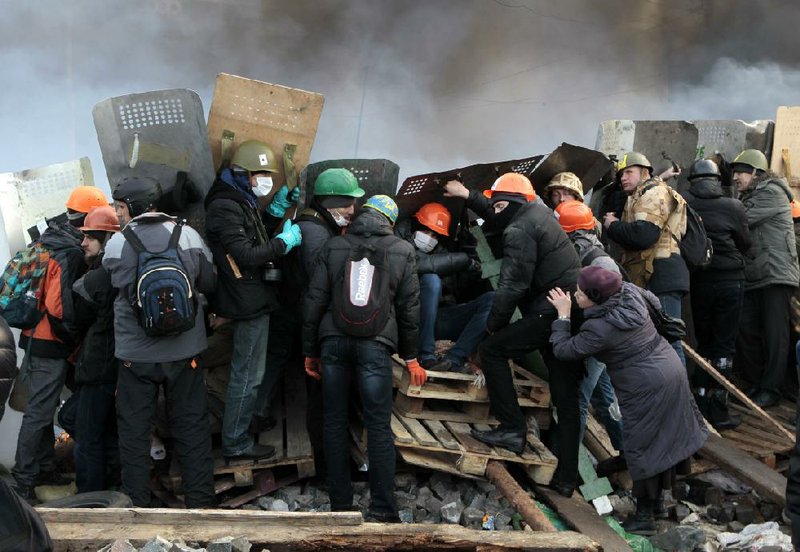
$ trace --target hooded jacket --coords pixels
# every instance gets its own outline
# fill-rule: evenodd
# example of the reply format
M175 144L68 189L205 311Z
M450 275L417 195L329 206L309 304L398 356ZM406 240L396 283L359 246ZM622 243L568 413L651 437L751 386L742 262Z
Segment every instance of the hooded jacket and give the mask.
M417 351L419 319L419 284L413 246L395 236L387 248L388 257L389 293L386 300L391 302L388 321L382 331L372 339L384 343L406 359L416 357ZM331 295L349 258L351 247L346 238L337 236L327 241L320 252L313 268L303 305L303 355L310 357L319 358L321 341L328 337L346 335L338 329L333 320L331 311L332 305ZM393 230L387 218L376 211L367 209L362 211L348 227L347 232L376 242L387 236L393 236Z
M619 265L611 258L605 250L600 240L594 232L580 229L568 234L568 235L574 246L579 257L580 261L582 267L591 266L597 266L615 272L620 273Z
M115 383L117 379L118 365L115 354L114 317L114 302L118 291L112 286L110 274L101 264L102 256L95 261L95 266L73 284L76 308L76 325L80 333L84 336L75 366L75 383L83 384Z
M773 285L787 285L796 288L800 282L800 272L790 204L792 193L786 181L768 173L754 178L749 189L742 193L740 198L744 206L752 240L752 246L745 260L745 290L750 291Z

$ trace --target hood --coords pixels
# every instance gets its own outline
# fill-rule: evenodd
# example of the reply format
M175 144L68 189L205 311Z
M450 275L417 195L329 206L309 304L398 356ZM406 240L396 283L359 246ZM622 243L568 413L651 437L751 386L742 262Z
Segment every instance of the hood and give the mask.
M743 199L757 190L762 189L769 185L774 185L782 189L783 192L791 202L794 198L792 192L786 179L780 177L771 172L768 172L762 175L757 176L753 179L749 188L741 194L740 199Z
M574 245L580 257L581 255L587 249L595 247L599 247L604 248L601 242L593 231L589 231L582 229L580 229L568 234Z
M628 282L623 282L622 287L619 292L610 297L605 303L584 310L586 318L601 318L617 328L623 330L629 330L641 327L649 316L648 310L644 298L636 286Z
M372 209L363 209L351 223L347 228L347 233L368 237L371 235L383 236L393 234L393 229L386 217L380 213Z
M83 238L82 233L76 228L66 222L57 222L54 220L49 220L47 229L39 238L40 243L48 249L55 252L61 249L76 247L80 249L80 244Z
M240 181L236 181L232 172L230 169L224 169L218 176L211 187L208 191L204 201L204 206L207 210L211 202L217 199L228 199L257 208L258 204L256 198L248 184Z
M723 197L721 183L719 180L712 178L700 178L690 183L689 192L691 195L697 198L710 199L721 197Z

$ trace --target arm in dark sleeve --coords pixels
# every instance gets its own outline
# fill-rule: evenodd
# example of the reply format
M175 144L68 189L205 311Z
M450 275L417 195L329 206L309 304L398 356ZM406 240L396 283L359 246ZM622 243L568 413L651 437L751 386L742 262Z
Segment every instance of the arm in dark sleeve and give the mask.
M646 221L624 222L620 221L616 221L609 226L606 231L609 237L625 249L632 250L644 250L653 247L658 240L661 234L661 230L656 224Z
M744 208L741 204L737 204L736 212L735 227L734 232L732 237L737 248L741 253L745 254L750 250L752 243L747 217Z
M605 340L588 325L583 326L579 332L574 337L570 335L571 323L569 320L554 320L551 326L551 330L550 341L553 347L553 351L556 358L567 361L584 359L594 355L605 348Z
M267 235L271 236L275 234L278 230L280 226L283 221L283 217L279 218L269 214L266 210L262 210L261 214L262 222L267 232Z
M507 325L519 302L525 295L531 284L536 268L538 244L533 238L518 228L508 228L503 235L504 245L503 257L500 276L493 303L492 309L487 322L487 328L491 333L501 329Z
M434 273L442 277L449 276L467 270L470 264L470 258L466 253L460 252L427 254L416 250L416 264L418 274L423 274Z
M312 223L304 223L301 225L302 237L302 241L300 247L302 261L306 274L311 275L317 258L324 245L331 237L329 232L324 228L318 224Z
M491 220L494 216L494 212L487 198L483 195L481 191L475 190L471 190L467 199L466 200L465 205L485 221Z
M418 350L419 312L419 283L414 252L408 245L408 252L401 277L395 295L395 311L398 330L398 352L403 359L416 358Z
M254 244L250 238L246 235L244 227L244 215L239 204L231 200L218 200L211 203L206 215L206 234L214 234L239 267L260 267L283 256L286 248L283 240L273 239L263 244ZM218 262L225 262L221 258Z
M320 323L329 305L331 298L331 294L327 254L328 248L324 246L315 263L312 270L309 274L310 278L303 301L302 350L304 356L315 358L320 357L320 350L318 336Z

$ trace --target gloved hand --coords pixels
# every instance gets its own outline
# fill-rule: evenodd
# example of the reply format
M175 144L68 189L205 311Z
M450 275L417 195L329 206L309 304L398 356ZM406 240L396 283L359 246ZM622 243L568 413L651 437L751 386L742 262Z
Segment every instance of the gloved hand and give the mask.
M410 374L411 385L416 386L423 386L427 379L427 373L420 365L416 358L405 361L406 367Z
M321 380L320 362L320 358L305 357L304 364L305 371L308 376L313 378L317 380Z
M266 211L271 215L277 218L282 218L289 207L296 202L300 194L299 186L296 186L292 191L290 197L288 186L284 185L280 189L273 197L272 201Z
M285 254L288 254L291 249L301 244L302 238L301 230L299 226L294 224L290 220L286 220L284 224L282 232L276 236L276 239L280 239L286 244Z
M470 258L469 266L468 267L468 271L475 272L481 272L482 268L481 262L473 258Z

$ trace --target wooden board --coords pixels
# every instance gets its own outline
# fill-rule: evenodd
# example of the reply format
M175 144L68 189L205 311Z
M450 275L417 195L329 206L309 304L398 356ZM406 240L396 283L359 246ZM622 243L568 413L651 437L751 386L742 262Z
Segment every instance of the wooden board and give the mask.
M773 136L772 155L770 161L770 170L781 176L790 177L795 181L800 174L800 107L779 106L777 111ZM786 157L784 150L788 152L789 166L785 163Z

